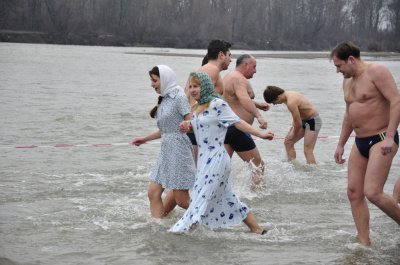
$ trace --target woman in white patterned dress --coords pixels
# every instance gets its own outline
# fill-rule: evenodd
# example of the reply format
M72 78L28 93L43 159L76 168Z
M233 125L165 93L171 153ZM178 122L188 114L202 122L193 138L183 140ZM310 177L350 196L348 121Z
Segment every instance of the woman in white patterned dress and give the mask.
M152 118L156 117L159 130L144 136L133 139L132 144L139 146L144 143L152 140L161 138L161 150L156 164L149 175L150 181L148 188L148 196L150 203L150 208L152 217L161 218L168 214L176 205L186 209L188 208L190 198L188 190L193 187L195 174L195 170L192 146L190 141L186 134L179 131L179 125L182 121L191 119L191 111L189 103L183 89L177 85L175 73L171 68L165 65L158 65L149 71L151 82L151 86L155 89L156 93L160 94L157 106L150 111L150 115ZM168 193L163 203L162 196L164 189L172 189L174 192Z
M273 133L268 131L260 131L254 128L238 117L231 109L225 101L213 94L214 88L210 79L206 73L196 72L190 74L189 83L189 91L192 97L197 100L197 106L194 107L192 121L182 122L180 126L181 131L188 131L190 126L193 128L199 149L198 154L195 184L191 193L191 199L189 207L186 211L181 219L169 230L172 232L188 232L193 225L204 225L212 229L229 227L244 222L250 229L252 233L263 234L267 232L259 226L253 214L243 202L233 193L230 172L230 158L224 147L224 140L228 126L234 124L234 126L243 131L264 139L273 139Z

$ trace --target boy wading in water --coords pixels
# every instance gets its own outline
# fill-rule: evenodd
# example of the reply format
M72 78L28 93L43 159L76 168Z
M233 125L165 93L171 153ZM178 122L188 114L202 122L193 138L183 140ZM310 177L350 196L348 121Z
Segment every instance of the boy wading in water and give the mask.
M286 149L287 156L289 161L296 159L296 152L294 146L300 139L304 138L304 153L308 164L315 164L316 162L313 151L322 125L322 121L318 114L317 110L309 100L303 95L297 92L291 91L286 91L279 87L275 86L267 86L263 94L264 98L267 103L278 104L285 104L292 115L293 122L291 127L285 138L284 144Z

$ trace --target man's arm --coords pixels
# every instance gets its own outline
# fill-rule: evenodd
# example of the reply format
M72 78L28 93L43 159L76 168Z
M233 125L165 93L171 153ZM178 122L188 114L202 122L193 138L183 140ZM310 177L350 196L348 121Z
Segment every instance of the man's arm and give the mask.
M352 124L349 118L348 113L348 105L346 102L346 112L343 119L341 132L340 135L336 150L334 156L336 163L341 164L345 163L345 159L343 159L344 149L344 147L353 130Z
M222 79L219 73L218 72L216 79L214 88L215 92L221 95L223 95L223 91L224 92Z
M291 112L292 117L293 121L292 123L293 129L291 135L288 136L289 139L291 139L301 131L302 125L301 114L300 116L299 106L297 101L292 101L288 100L287 105L288 110Z
M393 139L395 132L399 126L400 120L400 94L397 87L394 79L392 75L387 68L382 65L377 64L372 66L372 79L376 87L384 97L385 99L389 101L390 105L390 111L389 122L387 130L387 137Z
M246 111L250 113L256 118L260 125L260 128L264 128L264 130L267 126L267 124L263 117L257 109L255 104L248 94L247 89L248 81L240 80L234 86L234 90L235 94L238 99L239 102L243 107Z
M270 105L268 103L264 102L258 102L254 100L253 99L254 105L255 103L256 108L264 111L268 111L270 109Z

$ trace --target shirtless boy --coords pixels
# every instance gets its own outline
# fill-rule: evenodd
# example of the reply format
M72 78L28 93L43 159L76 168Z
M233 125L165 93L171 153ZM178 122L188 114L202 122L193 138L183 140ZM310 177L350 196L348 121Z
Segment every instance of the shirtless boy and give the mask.
M322 125L322 122L316 109L310 101L305 96L300 93L292 91L286 91L279 87L275 86L268 86L264 91L263 95L266 102L274 104L285 104L291 113L293 121L290 129L285 139L284 143L287 155L289 161L296 159L296 152L294 146L300 139L304 138L304 154L308 164L315 164L316 162L313 151L317 140L318 135Z

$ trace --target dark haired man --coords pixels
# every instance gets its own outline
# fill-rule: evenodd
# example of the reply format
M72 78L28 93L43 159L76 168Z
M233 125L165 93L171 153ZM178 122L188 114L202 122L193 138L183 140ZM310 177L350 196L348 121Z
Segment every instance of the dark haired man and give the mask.
M293 121L292 126L286 136L284 143L288 159L290 161L296 159L296 152L294 146L300 139L304 138L304 154L308 164L315 164L316 162L313 151L322 125L322 121L314 105L303 95L298 92L292 91L286 91L279 87L275 86L267 86L263 93L264 98L267 103L278 104L285 104L291 113Z
M199 71L207 73L211 79L214 85L215 92L221 95L223 94L223 86L222 79L219 73L228 68L231 61L231 53L230 49L232 45L230 43L223 40L213 40L208 44L207 55L206 54L207 60L203 61L203 65L199 69Z
M231 61L231 53L230 49L232 44L223 40L212 40L209 44L207 49L207 53L204 57L202 61L202 66L197 70L208 74L213 83L215 92L221 95L223 94L223 86L222 79L220 75L221 71L228 69L229 65ZM191 131L187 134L190 139L192 143L195 157L195 161L197 158L197 143L194 135ZM188 89L188 81L185 87L185 92L188 97L191 106L197 102L194 99L190 97Z
M343 158L344 146L353 130L356 135L355 142L350 153L348 165L348 182L347 193L351 206L353 217L358 233L358 238L363 245L371 245L369 234L369 211L366 199L373 203L400 225L400 208L394 198L384 193L383 189L388 176L392 161L398 149L399 138L397 130L400 119L400 95L393 77L387 68L381 64L364 62L360 56L360 49L351 42L344 42L337 45L331 52L331 57L338 73L342 73L344 77L343 84L344 99L346 104L346 110L343 121L339 141L334 155L336 163L341 164L345 162Z

